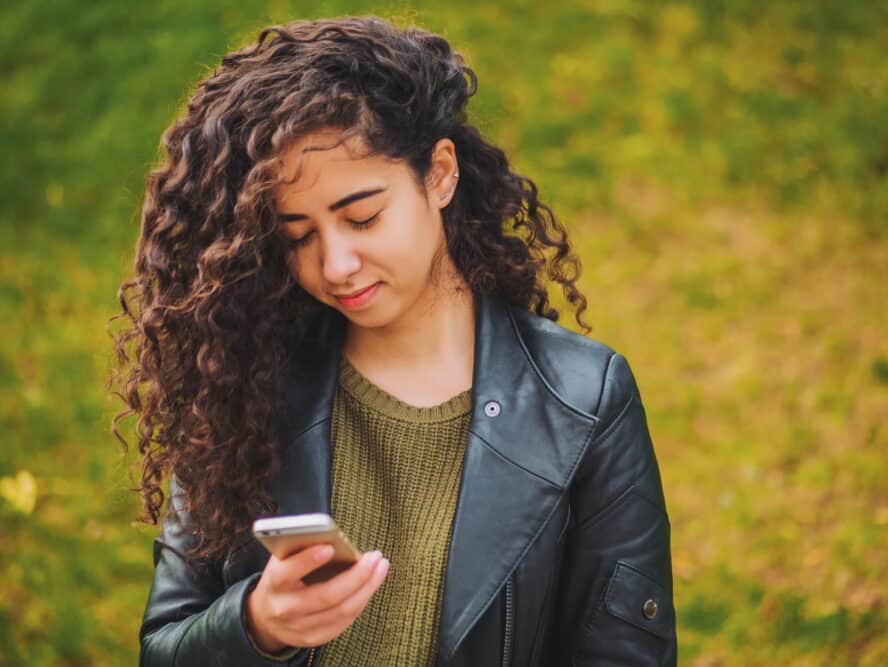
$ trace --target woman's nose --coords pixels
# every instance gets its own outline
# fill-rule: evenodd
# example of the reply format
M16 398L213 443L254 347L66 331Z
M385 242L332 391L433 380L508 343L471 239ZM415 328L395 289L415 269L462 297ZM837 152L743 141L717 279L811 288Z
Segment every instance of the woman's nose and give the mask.
M353 243L341 235L334 233L326 234L322 240L321 267L324 278L329 284L340 284L344 283L361 268L361 259Z

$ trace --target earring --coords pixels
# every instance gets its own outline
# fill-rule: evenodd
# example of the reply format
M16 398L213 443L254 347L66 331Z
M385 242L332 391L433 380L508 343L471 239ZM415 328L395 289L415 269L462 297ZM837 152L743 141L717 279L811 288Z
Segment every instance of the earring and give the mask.
M455 192L455 186L454 189L450 193L446 193L440 197L442 201L448 197L454 190ZM458 179L459 175L458 171L453 173L453 178Z

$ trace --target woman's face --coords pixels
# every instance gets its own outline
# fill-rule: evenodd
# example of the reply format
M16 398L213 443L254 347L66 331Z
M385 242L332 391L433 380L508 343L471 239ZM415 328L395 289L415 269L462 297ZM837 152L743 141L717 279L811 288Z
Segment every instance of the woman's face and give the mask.
M295 279L311 296L343 313L354 324L361 327L384 327L406 322L424 312L436 295L439 284L436 268L453 271L446 247L440 211L450 200L456 181L454 174L457 170L453 142L442 138L434 149L426 194L419 188L407 163L380 156L362 157L364 145L356 137L335 148L303 152L308 146L330 146L338 135L330 130L307 135L291 147L283 156L283 181L275 190L277 212L283 234L289 246L289 267Z

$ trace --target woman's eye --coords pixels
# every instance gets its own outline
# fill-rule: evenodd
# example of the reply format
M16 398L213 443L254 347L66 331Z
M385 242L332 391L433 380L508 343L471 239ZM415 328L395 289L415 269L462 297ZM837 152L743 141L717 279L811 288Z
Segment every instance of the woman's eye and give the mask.
M289 237L286 238L287 246L291 248L297 248L306 245L314 235L314 231L311 231L297 238Z
M285 236L287 248L294 249L307 245L315 235L315 230L312 230L297 238ZM381 212L378 212L369 218L362 220L357 220L345 219L348 224L357 230L364 230L369 228L377 219Z
M349 224L357 229L365 229L371 225L379 216L379 212L368 218L364 220L357 221L348 219L347 221Z

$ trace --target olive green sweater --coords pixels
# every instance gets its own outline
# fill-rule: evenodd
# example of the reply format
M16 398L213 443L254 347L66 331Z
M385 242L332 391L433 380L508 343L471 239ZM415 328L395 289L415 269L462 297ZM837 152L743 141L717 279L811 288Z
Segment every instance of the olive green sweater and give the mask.
M387 578L352 626L317 652L315 664L331 667L360 665L364 666L413 667L435 663L445 568L471 411L471 389L437 406L421 408L406 404L369 382L343 356L339 370L339 383L334 399L332 428L331 511L337 523L361 551L379 549L392 562Z

